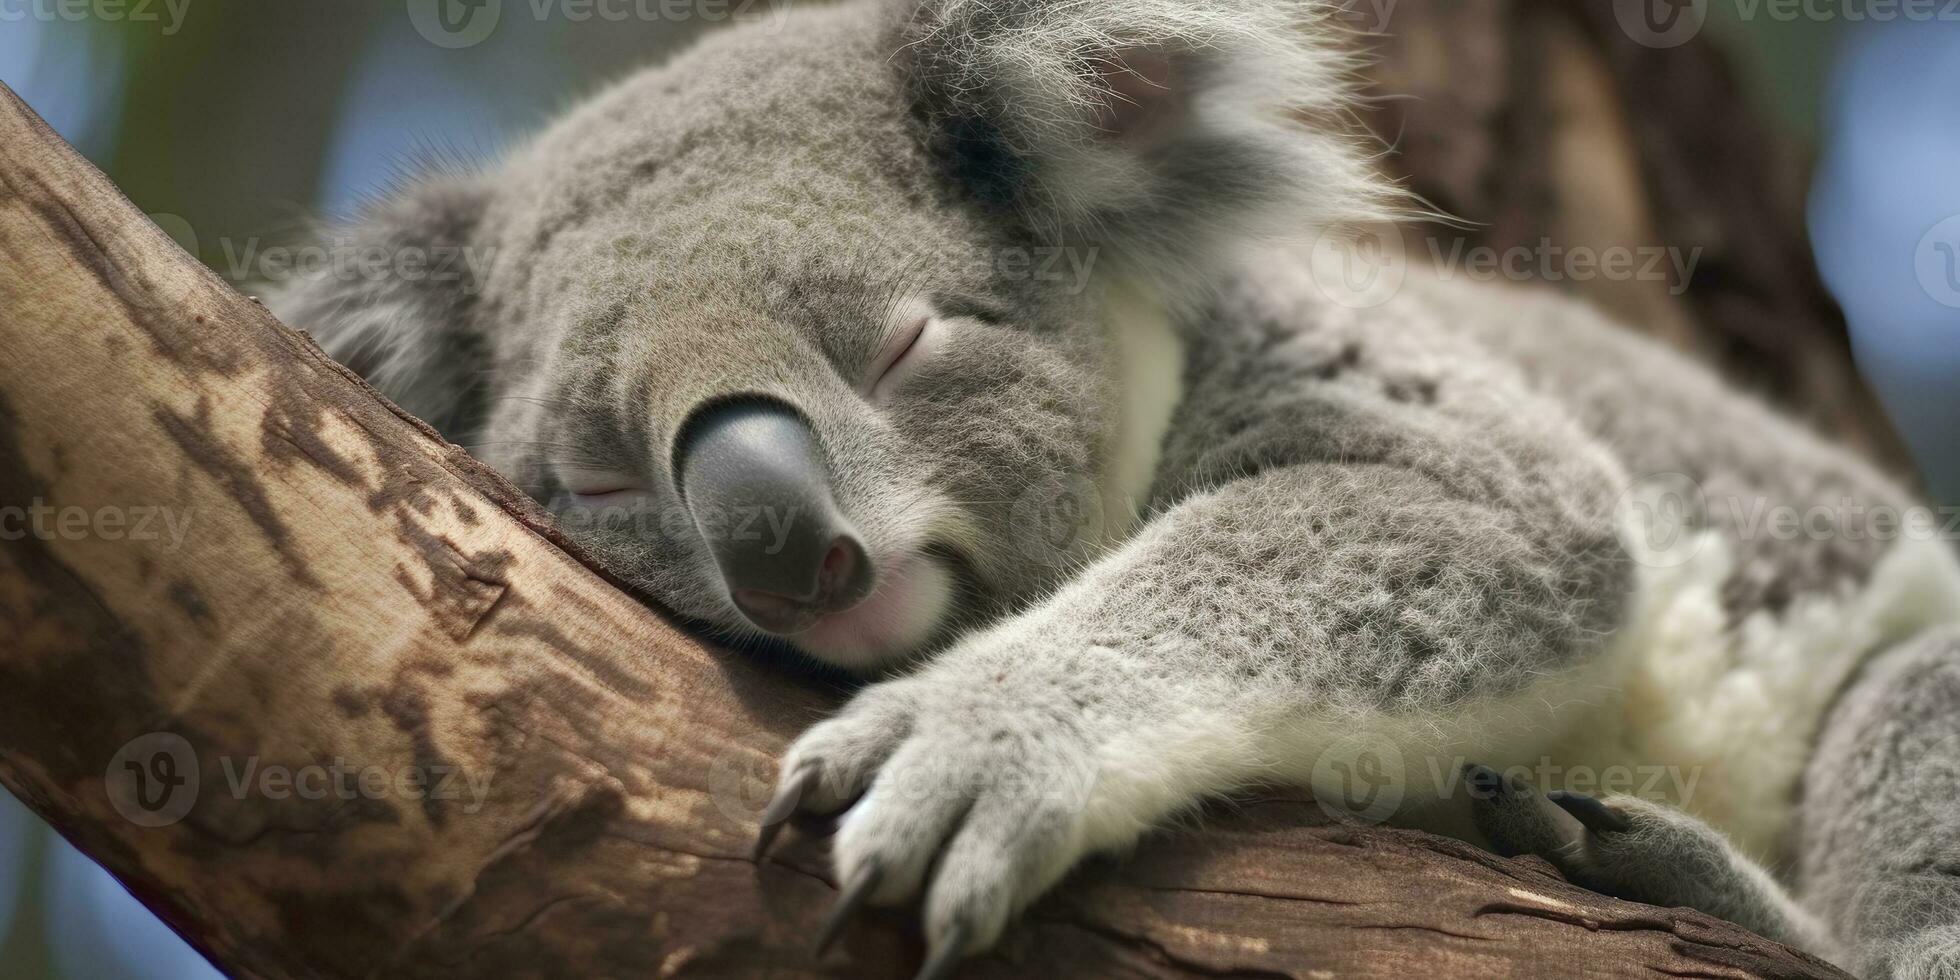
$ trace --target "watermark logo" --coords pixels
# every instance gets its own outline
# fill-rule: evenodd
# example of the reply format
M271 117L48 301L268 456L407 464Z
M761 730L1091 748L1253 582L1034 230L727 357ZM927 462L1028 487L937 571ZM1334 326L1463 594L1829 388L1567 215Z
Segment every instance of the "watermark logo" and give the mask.
M196 284L195 277L179 274L168 263L162 262L151 242L150 230L139 223L116 228L103 244L108 283L123 301L138 309L161 310L176 305L187 297ZM193 257L198 255L199 242L194 228L181 216L168 213L152 213L147 216L153 224Z
M1616 20L1628 37L1645 46L1660 49L1672 48L1687 43L1699 34L1707 20L1708 0L1613 0Z
M410 20L419 35L431 43L446 49L462 49L472 47L488 39L496 30L501 20L504 0L407 0Z
M328 764L312 763L296 766L267 763L254 755L246 757L223 756L218 758L224 790L232 800L328 800L387 799L461 801L460 811L468 815L480 811L488 795L491 775L474 773L453 765L417 765L397 766L359 765L337 756ZM128 741L113 755L104 772L105 790L113 808L132 823L145 827L163 827L185 819L205 789L199 755L185 737L170 732L152 732Z
M1616 499L1613 511L1615 525L1627 535L1636 560L1655 567L1675 567L1690 561L1700 549L1707 524L1708 505L1702 486L1688 475L1676 471L1647 475L1629 485Z
M1337 741L1316 757L1310 779L1315 801L1329 817L1342 822L1377 824L1389 819L1401 805L1406 791L1405 758L1395 745L1384 739L1362 735L1352 735Z
M1948 307L1960 309L1960 214L1936 224L1920 241L1915 252L1914 263L1915 274L1922 288L1932 299Z
M1379 34L1387 32L1399 0L1349 0L1340 6L1335 16L1345 24L1364 33Z
M195 803L199 792L199 760L190 743L180 735L166 732L153 732L138 737L125 744L110 760L104 775L107 794L113 808L131 823L144 827L162 827L181 821Z
M199 256L199 237L190 222L181 216L171 213L160 212L147 214L151 221L189 255L195 257Z
M1077 562L1105 539L1107 530L1104 503L1100 490L1093 482L1083 477L1062 475L1041 478L1015 497L1010 509L1009 519L1016 547L1026 559L1059 567Z
M1951 799L1960 788L1960 734L1948 736L1924 750L1912 772L1913 794L1920 799Z
M1354 309L1371 309L1386 303L1399 292L1408 275L1408 260L1401 234L1394 228L1367 227L1324 231L1315 241L1310 257L1312 275L1316 286L1325 297L1339 305Z
M710 798L719 812L736 824L752 824L758 820L768 805L775 790L774 767L768 760L766 753L728 749L717 753L710 763L707 782Z

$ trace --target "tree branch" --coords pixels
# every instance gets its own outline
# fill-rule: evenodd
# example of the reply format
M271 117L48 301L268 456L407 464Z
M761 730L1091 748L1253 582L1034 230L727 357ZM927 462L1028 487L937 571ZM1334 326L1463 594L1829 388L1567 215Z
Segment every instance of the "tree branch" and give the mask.
M4 87L0 90L0 508L14 508L0 556L0 780L229 973L260 977L806 975L897 976L916 966L920 947L907 916L877 916L847 936L844 954L819 965L807 947L832 893L821 839L797 832L760 868L747 857L776 757L796 731L836 703L826 685L693 641L590 569L521 493L374 392L180 251ZM1616 902L1568 886L1539 861L1509 861L1426 834L1320 826L1310 804L1269 800L1211 816L1203 830L1159 834L1129 863L1102 862L1077 874L966 975L1365 976L1668 972L1728 976L1836 976L1828 967L1703 915Z

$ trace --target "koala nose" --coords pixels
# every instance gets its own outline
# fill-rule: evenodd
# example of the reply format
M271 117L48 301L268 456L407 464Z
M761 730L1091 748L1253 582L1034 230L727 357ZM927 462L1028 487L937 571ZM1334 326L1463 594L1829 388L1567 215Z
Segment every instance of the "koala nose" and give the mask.
M835 504L829 472L813 431L800 415L780 402L744 401L710 406L688 420L676 465L683 500L705 538L734 604L757 627L783 635L807 629L821 616L852 608L871 593L875 573L855 530Z

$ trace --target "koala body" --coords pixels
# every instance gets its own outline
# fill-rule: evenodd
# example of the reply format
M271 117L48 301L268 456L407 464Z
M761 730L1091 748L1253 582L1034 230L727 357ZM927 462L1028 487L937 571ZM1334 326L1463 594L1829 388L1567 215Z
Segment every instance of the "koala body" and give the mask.
M785 800L797 807L849 809L833 847L851 902L923 900L935 966L992 943L1013 915L1090 852L1117 850L1205 798L1268 781L1338 800L1359 757L1398 759L1389 811L1354 814L1454 828L1501 850L1545 851L1579 880L1653 901L1692 900L1776 937L1889 970L1957 936L1946 879L1908 886L1880 927L1859 918L1863 898L1798 903L1749 857L1798 863L1801 887L1832 896L1866 895L1806 775L1832 717L1884 718L1893 687L1862 691L1865 663L1891 651L1937 673L1959 661L1960 575L1946 546L1925 537L1878 533L1867 515L1912 502L1868 467L1730 390L1704 370L1608 323L1578 303L1526 290L1467 285L1419 269L1385 303L1357 294L1302 247L1328 228L1394 218L1398 201L1340 129L1348 67L1315 5L1280 1L873 0L796 12L780 32L734 28L578 107L492 171L431 178L374 207L350 232L371 247L476 250L491 257L481 280L298 282L273 299L289 321L557 511L569 531L617 575L705 633L768 641L858 673L883 674L784 760ZM1608 817L1512 781L1481 782L1470 813L1449 813L1462 767L1674 765L1697 775L1675 800L1707 822L1641 800L1610 800ZM1821 513L1813 534L1763 534L1766 507ZM1888 808L1923 823L1921 795ZM1926 846L1953 853L1950 822Z

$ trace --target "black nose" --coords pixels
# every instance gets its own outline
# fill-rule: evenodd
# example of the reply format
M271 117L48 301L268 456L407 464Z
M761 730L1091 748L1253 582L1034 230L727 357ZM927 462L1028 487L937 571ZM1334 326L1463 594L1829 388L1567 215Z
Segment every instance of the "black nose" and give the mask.
M676 463L683 497L719 568L732 601L747 618L766 631L788 634L809 628L820 616L852 608L870 594L875 574L857 534L835 504L829 472L812 429L795 411L777 402L744 401L711 406L689 419Z

